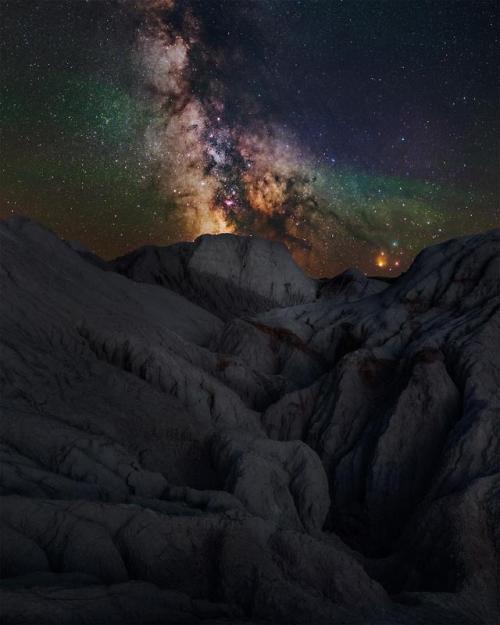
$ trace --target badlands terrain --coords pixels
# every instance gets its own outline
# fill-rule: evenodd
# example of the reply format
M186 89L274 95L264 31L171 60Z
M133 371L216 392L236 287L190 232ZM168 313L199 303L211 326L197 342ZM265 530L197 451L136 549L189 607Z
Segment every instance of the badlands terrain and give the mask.
M500 230L449 241L424 250L406 273L394 280L371 279L352 269L330 280L313 280L304 274L281 243L231 235L209 236L163 248L146 247L108 263L77 244L63 241L33 221L15 217L0 224L1 294L1 478L0 623L219 623L396 624L493 624L499 616L500 300Z

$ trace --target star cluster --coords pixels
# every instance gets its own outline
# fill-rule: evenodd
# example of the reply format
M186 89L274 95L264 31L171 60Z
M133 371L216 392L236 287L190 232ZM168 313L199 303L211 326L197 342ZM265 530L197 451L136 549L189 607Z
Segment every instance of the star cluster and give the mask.
M2 123L3 163L0 196L2 217L18 212L38 218L67 238L76 238L107 258L143 244L165 244L211 232L254 234L285 241L297 260L312 274L328 275L353 265L370 274L389 275L404 270L422 247L449 237L494 227L500 223L498 208L498 7L495 1L432 3L276 0L251 2L188 0L81 0L74 2L3 3Z

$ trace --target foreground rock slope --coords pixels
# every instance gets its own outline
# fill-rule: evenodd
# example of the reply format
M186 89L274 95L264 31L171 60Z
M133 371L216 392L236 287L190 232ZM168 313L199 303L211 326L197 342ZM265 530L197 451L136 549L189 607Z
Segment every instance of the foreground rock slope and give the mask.
M109 264L25 219L14 218L0 224L2 373L0 610L2 623L398 623L494 623L498 614L499 569L500 347L500 231L455 240L424 250L407 273L389 284L349 271L330 281L314 281L303 274L281 244L223 234L165 248L144 248Z

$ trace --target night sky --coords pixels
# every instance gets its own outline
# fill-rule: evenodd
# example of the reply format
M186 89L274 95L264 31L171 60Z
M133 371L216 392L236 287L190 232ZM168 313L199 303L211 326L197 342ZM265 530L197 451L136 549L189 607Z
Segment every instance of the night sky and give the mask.
M285 242L302 265L314 275L332 275L353 265L370 274L395 274L406 268L421 247L455 236L499 226L499 5L497 1L342 0L64 0L1 1L1 217L20 213L37 219L67 239L76 239L107 259L145 244L163 245L209 232L257 234Z

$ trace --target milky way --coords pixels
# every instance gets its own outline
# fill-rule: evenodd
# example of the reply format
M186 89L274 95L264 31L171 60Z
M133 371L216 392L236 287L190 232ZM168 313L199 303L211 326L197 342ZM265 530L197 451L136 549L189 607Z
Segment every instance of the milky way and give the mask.
M495 226L499 223L495 155L498 148L498 120L493 61L497 52L495 3L485 3L473 14L467 2L433 9L429 2L410 10L397 2L360 11L358 3L287 0L245 2L188 0L112 0L105 2L33 3L28 10L17 3L6 3L5 72L4 146L7 154L1 214L23 213L33 215L68 238L77 238L107 258L146 243L162 244L193 239L203 233L229 232L263 236L285 242L299 262L314 275L331 274L353 265L369 273L400 273L423 246L442 239Z
M284 241L298 256L309 255L316 246L316 222L322 201L315 186L316 178L312 164L290 135L277 125L259 120L259 108L255 98L249 99L240 109L236 118L227 114L227 102L233 97L219 77L229 63L222 52L210 47L203 38L203 23L192 13L190 5L185 5L174 15L177 6L172 2L143 2L136 5L144 19L137 42L137 58L145 89L158 112L146 133L146 144L148 152L156 162L163 193L174 200L183 221L183 230L190 239L205 233L235 232L241 234L256 234Z

